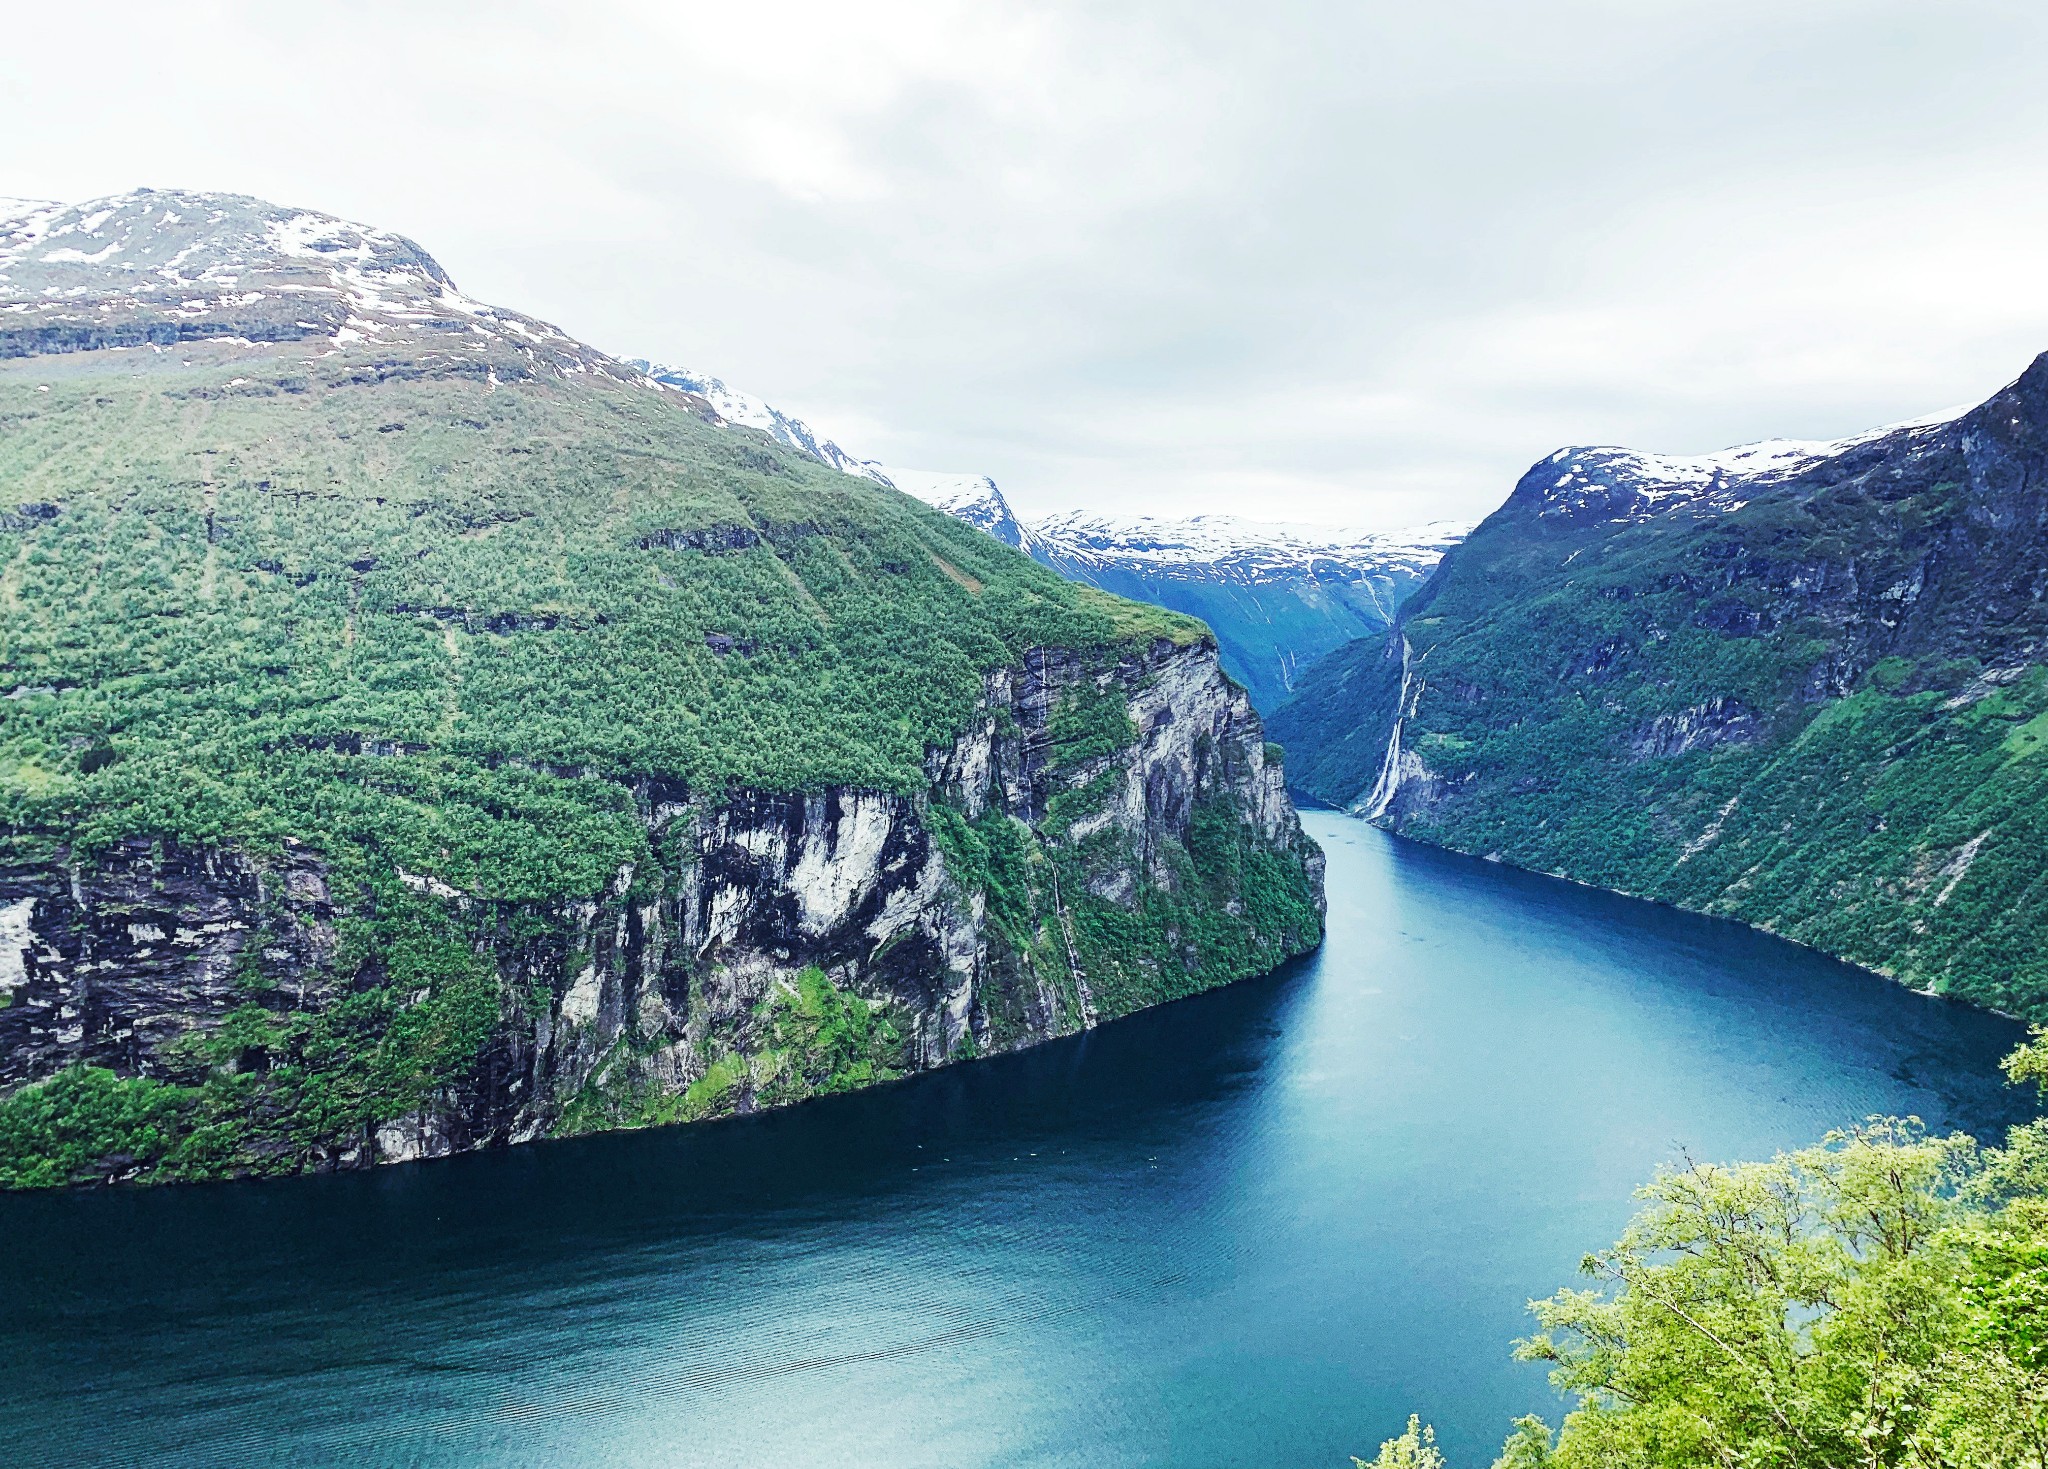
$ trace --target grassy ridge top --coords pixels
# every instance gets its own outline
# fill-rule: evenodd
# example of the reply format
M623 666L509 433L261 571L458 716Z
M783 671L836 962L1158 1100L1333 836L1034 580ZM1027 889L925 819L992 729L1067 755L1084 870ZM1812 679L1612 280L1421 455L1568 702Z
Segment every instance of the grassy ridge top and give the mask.
M516 360L344 353L207 360L185 368L156 355L112 353L12 365L0 378L0 825L97 844L136 834L262 841L355 836L469 890L514 894L594 890L627 844L616 781L577 778L576 771L793 790L838 783L920 789L925 750L962 729L987 671L1038 645L1085 647L1205 636L1198 622L1079 589L959 521L696 415L684 398L602 378L538 379Z

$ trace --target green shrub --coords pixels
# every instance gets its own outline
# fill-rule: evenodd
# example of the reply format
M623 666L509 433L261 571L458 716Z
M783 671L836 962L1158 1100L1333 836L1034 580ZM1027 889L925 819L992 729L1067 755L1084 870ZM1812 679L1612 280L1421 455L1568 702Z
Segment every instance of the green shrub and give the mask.
M195 1097L191 1090L144 1077L120 1077L106 1068L78 1066L0 1098L0 1188L39 1188L127 1177L147 1177L156 1171L181 1140L194 1109Z

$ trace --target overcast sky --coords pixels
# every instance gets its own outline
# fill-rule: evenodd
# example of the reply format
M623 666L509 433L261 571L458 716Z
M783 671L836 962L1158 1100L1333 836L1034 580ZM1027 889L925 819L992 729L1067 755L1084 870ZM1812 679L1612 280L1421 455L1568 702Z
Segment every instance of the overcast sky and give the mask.
M142 185L240 191L400 230L430 249L469 293L550 319L606 350L714 371L885 463L992 473L1021 510L1217 511L1385 527L1486 513L1530 462L1564 443L1618 443L1685 453L1768 436L1830 437L1987 395L2048 346L2048 5L2039 0L1305 0L863 3L102 4L8 8L0 20L0 193L78 200Z

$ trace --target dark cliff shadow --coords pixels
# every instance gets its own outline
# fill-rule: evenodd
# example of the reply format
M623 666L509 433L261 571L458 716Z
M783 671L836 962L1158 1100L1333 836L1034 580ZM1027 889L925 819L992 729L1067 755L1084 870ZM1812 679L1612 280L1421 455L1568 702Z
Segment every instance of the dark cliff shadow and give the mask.
M38 1243L15 1267L6 1310L17 1330L36 1317L53 1333L85 1314L217 1309L230 1296L305 1289L344 1298L361 1286L387 1292L457 1271L506 1270L561 1279L602 1275L623 1255L705 1235L773 1231L915 1205L919 1193L1056 1141L1067 1150L1127 1151L1131 1140L1178 1136L1257 1079L1312 979L1313 953L1272 972L1020 1052L945 1068L886 1086L723 1121L553 1141L343 1174L215 1184L0 1196L0 1232Z

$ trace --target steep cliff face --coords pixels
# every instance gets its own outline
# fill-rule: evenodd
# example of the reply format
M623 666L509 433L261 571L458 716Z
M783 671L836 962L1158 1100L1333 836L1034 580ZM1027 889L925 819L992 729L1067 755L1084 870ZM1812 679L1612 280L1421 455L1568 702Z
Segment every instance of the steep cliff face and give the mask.
M1762 925L1920 985L2035 1017L2048 1015L2048 905L2038 861L2048 819L2048 356L2011 385L1969 413L1829 443L1773 443L1680 460L1610 449L1565 450L1538 464L1412 601L1393 637L1354 643L1318 667L1300 698L1274 716L1298 786L1331 803L1360 806L1407 835Z
M145 1069L199 1017L223 1015L238 1000L235 976L244 954L260 945L274 975L291 985L299 1003L315 1003L327 996L337 935L322 862L296 845L261 865L234 851L195 851L131 839L89 864L73 864L61 850L48 861L0 868L0 1086L33 1081L80 1062L129 1070Z
M432 908L490 964L489 1032L462 1066L339 1129L310 1112L254 1125L215 1117L212 1159L113 1155L103 1174L264 1171L402 1160L568 1132L701 1118L783 1103L1034 1043L1275 964L1319 939L1321 855L1303 835L1245 693L1220 674L1213 645L1162 641L1116 660L1046 648L989 675L969 729L930 757L928 795L838 787L800 795L738 790L705 797L663 782L635 782L630 795L657 856L650 871L623 865L600 897L545 908L492 902L401 868L394 874L407 899ZM317 1026L348 998L388 978L342 941L326 863L298 842L263 856L133 840L85 862L63 851L0 871L0 1085L36 1083L83 1064L178 1086L225 1062L249 1089L294 1064L276 1018ZM174 1130L189 1141L208 1109L200 1087ZM1220 827L1234 861L1200 863ZM238 1133L226 1169L217 1168L222 1130Z
M770 1106L1020 1045L1270 966L1317 939L1317 857L1295 828L1256 721L1200 623L1083 588L879 481L842 474L539 322L470 300L409 240L232 195L140 194L0 219L0 305L20 319L0 346L0 1186L224 1176L338 1166Z

